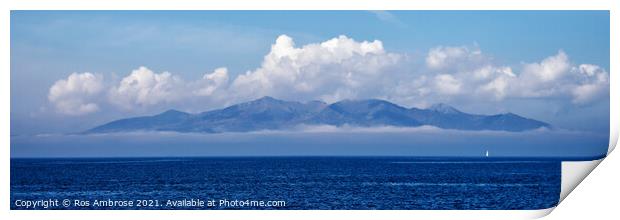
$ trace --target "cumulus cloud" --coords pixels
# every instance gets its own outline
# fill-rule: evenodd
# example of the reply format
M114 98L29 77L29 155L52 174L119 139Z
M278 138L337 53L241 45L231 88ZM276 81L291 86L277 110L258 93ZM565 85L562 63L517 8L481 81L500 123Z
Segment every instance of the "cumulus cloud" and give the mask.
M122 108L130 110L136 107L141 107L150 106L162 103L171 103L180 99L184 94L182 90L185 82L179 77L168 72L156 73L145 67L140 67L133 71L127 76L122 79L118 85L112 87L109 92L109 99L111 103Z
M576 104L586 104L595 100L601 97L605 97L605 93L609 91L609 74L603 69L598 66L589 64L583 64L578 67L578 72L582 74L582 78L585 82L579 85L575 86L572 91L573 98L572 102Z
M225 89L229 80L228 72L227 68L222 67L216 69L211 73L205 74L202 79L197 82L196 86L196 90L194 90L194 94L198 96L209 96L213 95L216 91Z
M460 67L464 67L478 64L485 61L488 57L483 56L481 51L477 48L470 48L465 46L457 47L450 47L440 46L435 48L434 48L429 51L425 60L428 67L432 69L456 68Z
M461 91L461 87L462 83L453 76L449 74L440 74L435 77L435 86L437 90L440 94L451 95L459 94Z
M104 87L103 84L103 77L98 74L87 73L73 73L66 78L56 81L49 90L48 99L59 113L71 115L81 115L94 112L99 110L99 106L96 102L96 96L100 94Z
M557 54L546 58L540 62L527 64L525 65L522 73L514 80L509 83L513 88L511 92L513 96L517 97L532 98L543 98L550 97L563 98L565 97L570 99L573 104L585 104L593 101L601 97L607 97L609 88L609 74L604 70L598 66L590 64L581 64L577 66L570 62L567 54L560 50Z
M492 57L484 53L476 46L440 46L430 49L424 58L417 62L406 54L387 52L381 40L359 41L343 35L325 41L298 46L292 38L282 34L274 42L258 68L238 74L229 72L227 68L220 67L193 80L184 80L178 75L167 72L157 73L145 67L139 67L117 82L103 83L103 76L87 73L73 74L64 80L59 80L50 89L49 100L61 114L84 114L97 111L102 101L124 110L144 109L155 106L173 107L190 103L199 103L202 110L250 100L267 95L282 99L303 101L318 100L333 102L345 99L370 98L381 98L407 106L423 107L438 102L448 102L452 100L483 101L500 101L513 98L526 99L563 99L575 105L584 105L608 96L609 86L609 73L604 69L594 64L573 64L567 53L560 51L539 61L527 62L514 66L496 64ZM107 94L107 99L94 99L101 93Z
M371 42L365 41L359 42L345 36L340 36L321 43L312 44L296 47L293 39L285 35L280 35L272 46L270 51L264 58L261 67L238 76L232 83L231 88L234 93L243 98L253 98L265 95L276 95L281 98L298 99L321 99L329 101L367 96L383 88L382 82L386 80L397 81L389 69L398 65L402 55L386 52L381 41L376 40Z
M526 63L522 64L520 72L514 72L512 67L494 64L492 59L477 49L470 49L466 47L441 47L430 49L426 58L426 65L429 70L427 75L433 75L435 80L419 86L432 88L444 98L491 98L498 101L508 98L568 98L575 104L585 104L605 96L609 85L609 76L607 72L598 66L590 64L582 64L577 66L571 63L567 54L561 50L556 54L537 62Z
M478 88L477 93L487 94L492 97L496 100L501 100L505 98L508 94L508 89L510 85L514 80L516 76L510 71L506 71L508 72L503 72L504 74L497 76L488 82L482 85Z
M570 64L568 60L568 56L562 51L559 51L556 55L548 57L538 63L534 63L526 64L523 71L523 77L529 77L534 79L534 82L539 82L543 83L560 79L562 77L567 74L570 68Z

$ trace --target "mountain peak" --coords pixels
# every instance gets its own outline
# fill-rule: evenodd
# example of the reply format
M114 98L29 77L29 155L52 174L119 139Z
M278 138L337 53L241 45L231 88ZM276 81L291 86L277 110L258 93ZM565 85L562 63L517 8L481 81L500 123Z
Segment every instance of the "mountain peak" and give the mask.
M522 117L511 112L508 112L503 114L502 115L514 117L516 116L517 117Z
M238 104L239 106L250 107L255 107L260 106L264 107L273 106L278 106L287 102L282 100L276 99L270 96L264 96L262 97L257 99L242 103Z
M451 114L461 113L462 112L453 107L444 103L437 103L428 108L428 110L430 110L442 113Z
M375 106L383 104L385 105L394 106L398 106L395 104L384 100L378 99L346 99L341 101L333 103L335 105L342 105L344 104L349 105L351 104L360 105Z
M319 104L323 105L328 104L324 102L319 100L310 100L312 101L307 101L306 104Z
M264 96L258 99L256 100L278 100L270 96Z
M269 102L282 101L277 99L276 99L270 96L264 96L260 98L259 98L253 101L256 102Z
M164 116L165 115L170 115L168 116L177 115L189 115L189 113L184 112L173 109L170 109L166 111L159 114L160 115Z

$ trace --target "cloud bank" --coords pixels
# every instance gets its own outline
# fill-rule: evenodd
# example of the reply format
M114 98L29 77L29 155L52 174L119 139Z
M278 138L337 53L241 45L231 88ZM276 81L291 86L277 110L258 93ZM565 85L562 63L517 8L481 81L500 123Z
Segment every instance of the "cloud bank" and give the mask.
M369 98L381 98L407 106L422 106L437 102L444 102L452 100L500 101L513 98L526 99L561 99L574 105L585 105L607 97L609 89L609 72L595 64L574 64L562 50L537 62L523 63L519 66L509 66L496 64L492 57L484 53L478 47L460 46L456 47L440 46L430 49L419 65L407 54L387 52L380 40L358 41L343 35L323 42L297 46L291 37L282 34L276 40L258 68L231 76L226 67L218 68L195 80L187 80L175 74L167 72L157 73L146 67L138 67L119 81L106 81L102 74L74 73L54 83L49 90L48 99L58 113L70 115L82 115L98 111L101 105L109 105L124 111L144 110L154 106L164 106L173 107L190 103L200 103L202 109L221 107L227 104L250 100L267 95L290 100L320 100L332 102L344 99Z
M581 132L570 132L554 130L542 130L522 132L480 131L465 131L441 129L430 127L408 128L381 127L373 128L355 128L321 126L306 128L302 130L272 131L263 131L243 133L217 133L213 134L197 133L151 132L115 133L87 135L55 135L17 136L11 137L11 157L113 157L124 156L128 157L215 156L234 156L319 155L332 156L336 155L351 156L356 155L377 156L381 155L390 156L482 156L487 149L493 156L542 157L554 157L599 158L607 152L608 134Z
M59 113L70 115L81 115L91 113L99 110L99 108L97 96L104 90L103 79L102 75L98 74L87 73L73 73L66 78L56 81L49 90L48 99Z

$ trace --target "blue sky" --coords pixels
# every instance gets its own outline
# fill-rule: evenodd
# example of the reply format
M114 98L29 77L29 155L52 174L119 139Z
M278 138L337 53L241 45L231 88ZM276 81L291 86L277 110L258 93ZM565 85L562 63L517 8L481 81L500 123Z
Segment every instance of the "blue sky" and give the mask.
M77 132L117 118L157 113L172 108L193 112L223 107L229 104L268 95L278 98L304 101L314 99L329 101L347 98L383 98L405 106L424 107L434 103L445 102L467 112L489 114L511 112L548 122L563 129L605 133L608 129L609 112L609 11L400 11L380 12L358 11L12 11L11 19L11 135ZM334 51L316 46L333 39ZM282 74L289 72L299 73L293 81ZM346 81L345 73L353 74L351 81ZM131 80L137 80L139 87L132 87ZM278 51L271 47L276 44L284 48Z

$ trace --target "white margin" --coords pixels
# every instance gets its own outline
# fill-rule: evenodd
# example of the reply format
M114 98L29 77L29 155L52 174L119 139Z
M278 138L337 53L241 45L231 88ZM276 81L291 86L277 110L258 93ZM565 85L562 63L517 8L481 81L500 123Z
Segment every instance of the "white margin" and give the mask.
M537 218L549 214L553 209L521 211L418 211L414 210L392 211L316 211L312 210L294 211L9 211L10 149L10 55L9 27L10 10L125 10L129 9L152 10L200 10L227 9L250 10L256 9L289 10L329 9L336 10L483 10L610 10L611 21L610 52L610 62L611 94L610 139L609 152L613 151L617 143L619 127L618 118L620 97L618 94L620 82L613 66L619 60L618 53L620 49L614 39L617 39L618 20L617 13L619 2L611 0L565 0L561 1L547 0L505 0L501 1L489 0L444 0L422 1L400 0L381 1L365 0L324 0L302 1L262 0L228 0L224 1L166 0L119 1L111 0L10 0L0 1L2 12L0 16L0 46L3 50L0 68L4 71L0 76L0 91L3 104L0 110L0 131L3 135L1 143L4 148L2 152L3 164L0 173L2 180L0 184L0 203L2 219L117 219L167 219L171 218L198 219L212 218L219 219L291 219L343 218L356 219L374 219L378 218L401 219L410 219L414 217L438 219L476 219ZM571 185L575 185L589 173L583 171L593 169L601 160L593 162L568 162L562 164L562 190L564 197Z
M560 203L597 167L602 161L603 159L588 161L580 161L562 162L561 170L562 174L561 181L561 186Z

